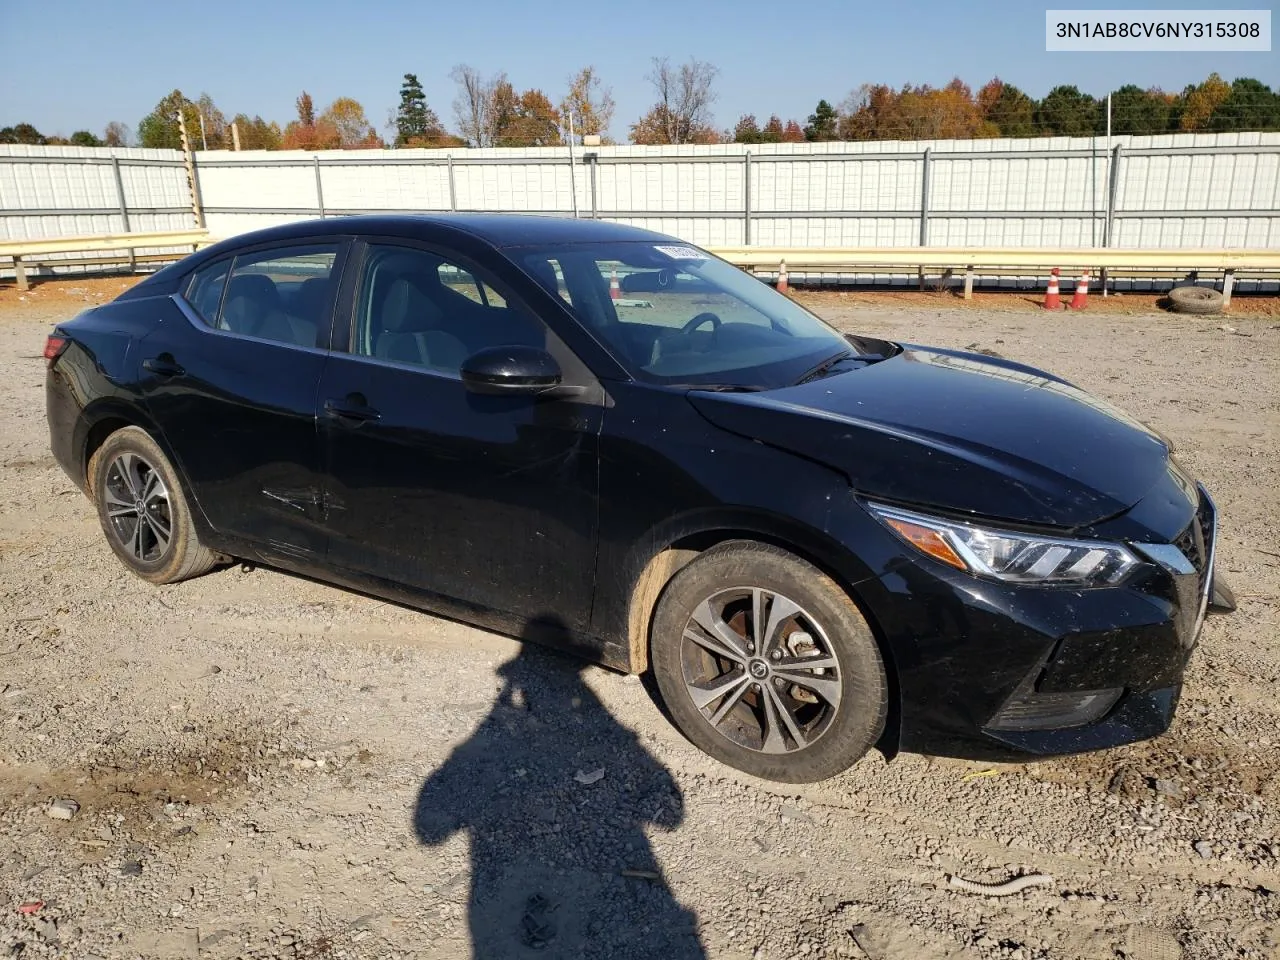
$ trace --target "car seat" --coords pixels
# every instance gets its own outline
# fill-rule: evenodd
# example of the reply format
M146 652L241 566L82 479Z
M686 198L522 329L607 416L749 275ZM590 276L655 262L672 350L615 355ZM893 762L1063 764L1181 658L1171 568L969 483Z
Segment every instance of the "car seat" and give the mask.
M457 337L439 328L444 313L422 289L419 280L422 274L416 273L412 276L401 275L390 282L381 310L381 331L373 345L376 357L457 373L468 353L466 345Z
M228 288L226 300L218 326L235 333L287 343L295 343L296 332L281 308L278 290L270 278L261 274L241 274L232 277Z

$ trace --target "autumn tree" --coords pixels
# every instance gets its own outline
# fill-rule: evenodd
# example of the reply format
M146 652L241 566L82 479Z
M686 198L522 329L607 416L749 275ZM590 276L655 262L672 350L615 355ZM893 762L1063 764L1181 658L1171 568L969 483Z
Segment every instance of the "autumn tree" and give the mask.
M829 141L838 139L838 133L837 129L838 115L834 107L826 99L821 99L818 103L813 114L809 116L803 131L804 139L811 142Z
M782 133L781 142L788 143L800 143L805 142L806 138L803 129L797 121L793 119L789 119L784 125Z
M298 118L288 124L284 132L281 143L282 149L321 150L341 147L341 136L336 127L330 122L323 119L317 122L312 97L304 90L295 102Z
M1005 83L996 77L981 88L976 97L978 111L986 123L994 128L993 135L1005 137L1035 137L1038 132L1035 122L1035 102L1026 94L1014 85Z
M656 104L630 128L633 143L677 144L715 142L719 139L712 125L711 105L717 98L712 86L719 70L712 65L692 58L686 63L674 68L667 57L653 58L653 68L648 77L657 95Z
M314 126L316 122L313 99L305 89L300 95L295 102L298 118L298 123L304 126Z
M105 145L111 147L127 147L132 141L133 137L132 132L127 125L119 121L111 121L105 126L103 137Z
M1280 129L1280 95L1272 91L1270 87L1253 78L1238 78L1232 82L1229 95L1219 103L1210 116L1207 126L1212 131L1268 131Z
M283 140L283 135L278 123L265 121L259 114L251 118L247 114L242 113L236 115L233 121L239 136L240 147L244 150L270 150L279 149Z
M775 114L771 116L762 130L762 142L771 143L778 143L783 142L785 129L783 122L779 116Z
M500 134L501 145L514 146L558 146L564 142L561 132L562 120L561 114L541 90L530 89L523 92L517 100L514 121Z
M177 117L180 110L194 150L200 148L200 106L187 98L176 88L158 103L153 111L141 120L136 128L139 146L150 148L181 149L180 129Z
M732 132L732 139L734 143L753 144L761 142L761 130L754 115L748 114L740 117Z
M186 126L192 150L223 148L226 131L226 119L209 94L203 92L197 101L193 101L184 96L180 90L175 89L157 104L156 108L139 122L137 130L139 146L155 148L181 149L180 129L177 117L180 110Z
M365 147L378 147L384 145L367 119L363 106L351 97L339 97L330 104L317 120L317 126L329 124L337 131L340 146L345 149Z
M993 135L997 132L994 126L987 125L968 86L956 77L943 88L934 88L928 85L918 86L905 86L897 95L884 132L896 139L946 139L969 138Z
M562 117L573 114L575 133L582 136L595 135L607 141L607 135L615 110L615 103L610 89L604 86L593 66L586 66L570 80L568 92L559 105L559 112Z
M514 143L505 142L509 134L513 139L517 136L516 127L519 111L519 96L514 87L507 78L506 73L500 73L489 84L490 95L486 115L486 128L483 135L485 143L490 146L514 146Z
M843 102L839 111L837 124L838 140L861 140L888 139L893 136L891 129L895 116L896 95L892 89L882 84L863 84L850 93Z
M1180 98L1178 125L1180 130L1190 132L1208 129L1210 118L1221 104L1231 94L1231 87L1216 72L1210 74L1202 84L1186 86Z
M49 140L37 130L32 124L23 122L12 126L0 128L0 144L44 145Z

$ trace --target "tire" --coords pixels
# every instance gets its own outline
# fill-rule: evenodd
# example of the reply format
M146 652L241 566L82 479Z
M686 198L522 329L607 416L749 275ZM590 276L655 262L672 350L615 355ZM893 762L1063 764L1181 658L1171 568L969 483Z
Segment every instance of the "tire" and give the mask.
M1224 305L1224 297L1222 293L1211 288L1198 286L1180 286L1170 290L1168 296L1173 310L1180 313L1196 315L1211 315L1220 313Z
M829 778L853 765L874 745L884 728L887 706L887 683L884 665L869 625L846 593L819 569L778 547L747 541L734 541L713 547L679 571L663 591L652 620L651 661L660 694L675 724L692 743L723 763L759 778L803 784ZM763 629L756 632L757 608Z
M204 574L215 566L220 557L200 543L191 516L190 507L175 471L155 441L141 427L129 426L112 433L91 457L87 470L90 487L107 543L126 567L143 579L156 584L174 583ZM139 503L149 518L145 523L139 517Z

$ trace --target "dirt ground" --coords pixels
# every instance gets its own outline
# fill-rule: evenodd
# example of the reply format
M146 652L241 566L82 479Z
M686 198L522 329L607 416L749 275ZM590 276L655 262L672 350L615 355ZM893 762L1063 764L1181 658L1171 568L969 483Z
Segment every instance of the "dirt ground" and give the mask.
M25 298L0 290L0 956L78 958L172 957L413 958L548 957L779 958L1152 960L1280 957L1280 654L1280 319L1252 309L1224 318L1194 319L1150 312L1046 316L1007 300L961 306L951 297L819 293L810 302L845 329L987 351L1052 369L1137 415L1175 440L1181 459L1211 487L1221 510L1220 562L1241 600L1238 614L1208 621L1173 729L1158 740L1093 755L1014 766L872 754L841 777L809 787L760 783L704 758L667 723L643 683L464 626L272 570L232 567L184 584L156 589L126 573L107 548L91 508L48 455L40 351L49 325L119 289L120 279L43 284ZM948 875L990 882L1033 871L1051 876L1049 883L1002 899L949 889ZM53 799L79 803L73 820L50 818Z

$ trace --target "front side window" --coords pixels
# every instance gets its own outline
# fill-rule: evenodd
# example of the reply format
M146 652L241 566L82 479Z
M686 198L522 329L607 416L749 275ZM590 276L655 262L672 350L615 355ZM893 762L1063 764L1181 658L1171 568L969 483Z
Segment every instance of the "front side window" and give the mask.
M565 301L581 323L602 338L636 378L650 382L699 386L736 386L761 389L784 386L831 357L856 351L850 342L810 312L739 269L696 248L678 243L629 242L589 243L523 250L517 256L518 263L547 289Z
M357 297L353 349L356 354L423 367L437 372L458 375L464 359L484 348L511 345L546 347L547 332L540 322L469 270L434 252L391 244L369 244Z
M212 293L203 294L199 271L188 290L188 299L203 318L213 326L237 334L306 347L317 347L322 333L327 333L333 299L334 271L338 250L337 244L308 244L238 255L234 258L224 290L220 289L221 306L212 321L205 311L215 301Z

